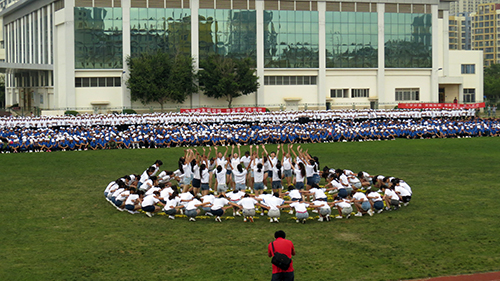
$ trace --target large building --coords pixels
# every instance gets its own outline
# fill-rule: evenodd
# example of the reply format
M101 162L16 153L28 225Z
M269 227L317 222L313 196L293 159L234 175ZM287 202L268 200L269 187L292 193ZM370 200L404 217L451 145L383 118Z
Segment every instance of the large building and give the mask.
M450 44L449 49L452 50L472 50L472 20L468 13L460 13L456 16L450 15L449 18L449 40Z
M470 14L473 19L473 50L482 50L484 55L484 65L487 66L500 63L500 52L498 49L500 46L500 41L499 41L500 30L497 29L500 28L500 4L488 3L490 4L483 4L479 5L477 13Z
M457 15L461 13L476 13L479 5L481 4L492 3L500 3L500 0L459 0L450 3L450 15Z
M401 102L451 102L455 99L461 102L480 102L483 96L483 67L481 51L449 50L449 2L436 0L368 1L201 0L35 0L0 1L0 16L3 20L6 61L0 63L0 68L7 72L6 104L27 108L38 107L46 112L59 113L69 109L92 112L118 111L123 108L139 108L144 106L131 101L125 82L128 76L126 58L143 52L161 50L174 54L183 53L192 55L196 66L211 53L254 58L260 85L258 92L233 100L233 106L262 106L275 109L292 110L306 108L391 108ZM169 104L168 108L211 106L224 106L226 102L206 97L202 94L193 94L183 105Z

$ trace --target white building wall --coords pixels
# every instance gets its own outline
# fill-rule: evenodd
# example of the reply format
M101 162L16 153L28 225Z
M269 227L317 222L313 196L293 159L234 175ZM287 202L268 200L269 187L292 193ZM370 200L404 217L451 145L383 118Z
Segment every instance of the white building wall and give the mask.
M433 69L384 69L384 3L377 3L379 25L379 67L372 69L327 69L324 62L325 56L324 49L320 55L320 69L265 69L263 62L263 20L264 0L256 0L255 6L257 13L257 73L259 77L260 87L257 93L234 99L233 106L267 106L276 109L294 99L300 103L323 104L327 101L336 104L361 104L368 106L371 100L378 100L380 107L392 107L397 104L395 97L395 88L420 88L420 102L438 102L437 89L443 86L447 92L462 92L464 88L476 88L476 101L482 101L483 96L482 79L482 52L460 51L448 51L448 12L443 12L443 19L438 19L438 4L431 5L433 24ZM50 88L37 90L42 96L43 107L64 108L84 108L93 107L98 101L110 108L127 107L150 107L159 108L158 103L145 106L138 102L130 102L128 91L123 81L122 87L90 88L75 88L75 77L128 77L125 63L124 69L106 70L74 70L74 8L75 0L65 0L65 8L55 12L54 26L49 26L45 32L54 31L54 52L55 90ZM17 28L21 22L16 20L4 26L8 33L5 37L10 38L7 52L11 59L17 58L36 63L49 63L43 54L51 44L44 42L40 32L35 35L42 46L36 49L38 54L37 59L28 51L30 44L34 43L34 38L23 38L26 45L15 45L16 39L21 38ZM264 85L264 76L317 76L317 85ZM209 98L202 94L193 94L182 104L166 104L165 108L200 106L226 106L228 101ZM124 60L130 52L130 21L129 10L132 0L122 0L123 20L123 47ZM370 89L370 98L330 98L330 89L348 89L351 97L351 89ZM198 25L196 8L200 5L198 0L189 0L193 18L192 52L197 58L198 50ZM462 63L476 64L476 75L462 75L459 70ZM324 16L325 2L318 2L320 32L324 32ZM320 35L320 49L325 47L324 36ZM9 102L17 101L17 97L7 94ZM23 21L32 22L34 17L20 17ZM53 6L47 10L42 13L53 11ZM34 100L40 100L40 96L36 95ZM18 93L13 88L9 93ZM452 98L447 95L446 101ZM51 50L47 50L50 58ZM441 86L441 80L446 82Z

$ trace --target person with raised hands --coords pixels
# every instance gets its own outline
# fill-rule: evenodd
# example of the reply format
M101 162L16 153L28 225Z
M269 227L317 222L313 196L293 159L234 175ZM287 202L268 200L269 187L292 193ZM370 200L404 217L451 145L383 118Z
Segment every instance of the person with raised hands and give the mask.
M287 186L290 186L292 183L292 160L290 152L290 144L288 144L287 147L288 152L285 155L284 150L284 145L281 146L282 152L282 163L284 175L284 177L287 183Z
M277 161L275 161L270 158L269 161L271 168L272 188L273 194L278 194L278 197L282 197L282 186L283 172L282 168L281 163L277 158L277 153L274 158ZM267 154L267 151L264 146L262 146L265 153ZM278 153L279 151L280 146L278 143Z

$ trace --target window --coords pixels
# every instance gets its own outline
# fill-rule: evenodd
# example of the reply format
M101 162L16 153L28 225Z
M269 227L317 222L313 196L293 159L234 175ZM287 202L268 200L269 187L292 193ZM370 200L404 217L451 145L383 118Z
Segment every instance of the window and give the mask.
M317 83L317 77L315 76L264 76L264 85L316 85Z
M475 89L464 89L463 97L463 101L466 102L475 102Z
M369 96L369 89L352 89L352 98L368 98Z
M475 74L475 64L462 64L461 67L461 73L464 74Z
M85 77L81 78L76 76L75 81L75 86L76 88L87 87L121 87L121 78L119 77L91 77L93 78Z
M348 98L348 89L331 89L330 96L332 98Z
M395 100L398 101L418 101L419 99L419 89L417 88L397 88L395 91Z

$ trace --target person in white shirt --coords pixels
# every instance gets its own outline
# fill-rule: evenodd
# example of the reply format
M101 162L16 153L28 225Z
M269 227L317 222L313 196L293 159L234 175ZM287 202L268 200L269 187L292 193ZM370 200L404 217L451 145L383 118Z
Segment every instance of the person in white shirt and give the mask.
M381 189L384 194L383 198L386 204L386 209L387 211L391 210L391 206L392 207L396 210L399 209L399 204L400 198L398 194L391 188L384 185L382 185Z
M258 204L263 208L269 209L268 210L268 216L270 220L271 223L275 222L277 223L279 222L280 214L280 208L283 208L283 204L286 202L281 198L277 197L274 195L270 195L268 196L264 196L263 199L263 204Z
M316 200L312 202L314 203L313 204L317 206L317 210L319 214L319 219L317 220L321 222L326 221L330 221L331 207L329 204L329 202L322 200Z
M290 143L288 146L288 151L285 155L284 152L284 144L282 147L282 163L284 175L284 177L287 183L287 186L290 186L292 183L292 159L290 153Z
M200 199L202 203L204 203L209 202L210 204L203 207L201 208L205 211L205 215L212 216L214 215L211 212L211 205L212 205L215 198L214 194L211 192L208 193L208 194L201 197Z
M237 145L238 149L238 153L234 153L234 145L233 143L231 154L232 156L230 160L230 166L228 167L228 171L230 171L229 176L228 184L234 189L235 187L235 183L234 176L232 173L236 170L238 165L240 165L241 161L239 155L241 155L240 146L240 144Z
M263 164L259 162L260 163L255 164L252 166L254 182L253 187L256 196L258 197L263 192L264 188L264 182L263 184L264 178L264 173L265 173L264 169ZM255 158L252 162L253 163L255 162Z
M156 176L152 176L147 180L140 186L139 190L146 192L150 189L158 185L157 177Z
M247 194L245 192L245 194L242 199L241 198L238 202L234 203L237 204L242 211L244 219L243 218L244 222L251 221L249 222L254 222L253 217L254 215L255 217L255 205L258 204L258 201Z
M244 156L241 157L241 161L243 164L243 168L247 169L248 168L250 167L251 157L250 151L246 151ZM250 173L247 173L247 177L246 181L249 183L250 183L251 179L251 177ZM247 185L249 186L251 185Z
M250 165L244 169L242 164L238 164L232 171L233 181L234 179L235 185L235 190L242 191L246 190L246 179L248 171L247 171L250 166Z
M280 206L283 208L290 207L294 208L296 217L296 221L297 223L301 222L305 224L307 219L309 216L309 214L307 210L308 207L313 208L315 208L320 207L304 201L297 201L287 205Z
M134 214L138 213L137 210L141 209L141 205L143 197L143 196L142 192L137 191L133 190L129 196L127 198L125 202L125 209L127 209L129 213Z
M384 207L384 203L383 199L379 193L374 191L372 191L368 193L367 197L370 201L370 203L372 207L372 209L378 213L380 213L383 211Z
M196 221L196 217L200 212L199 206L200 207L206 206L212 203L208 202L203 203L200 201L198 197L195 197L185 205L185 214L189 219L189 221Z
M232 191L234 192L226 193L226 196L230 201L231 202L237 205L237 203L246 193L242 191L235 190ZM241 214L239 212L237 207L234 207L233 210L233 216L241 216Z
M331 203L336 206L339 213L340 214L334 218L341 219L345 216L346 219L349 219L353 210L351 204L351 200L346 199L344 198L338 197Z
M159 197L159 192L157 191L152 194L144 197L144 198L141 204L142 210L145 211L147 216L152 217L154 213L155 213L161 210L161 209L157 204L164 206L164 204L160 202Z
M141 175L139 181L137 185L137 188L140 188L143 183L148 180L154 171L154 168L152 167L148 167Z
M220 217L223 215L225 210L232 207L240 207L234 203L229 201L228 199L224 197L224 194L220 194L212 203L210 212L215 216L215 221L220 222L222 222ZM230 206L225 206L229 204Z
M152 174L150 175L155 175L159 172L160 166L164 165L162 164L164 163L160 160L156 160L152 166L151 166L154 170Z
M404 206L407 206L409 203L411 199L411 193L405 188L401 185L401 180L398 178L394 179L391 182L394 188L394 191L400 196L402 203L403 201Z
M372 180L372 176L366 172L362 171L360 171L357 176L361 183L362 189L368 190L371 188Z
M216 179L216 184L217 188L216 189L217 193L224 193L227 191L226 178L226 170L225 166L219 165L218 165L215 171Z
M367 197L363 192L357 191L359 192L352 192L354 193L352 196L352 201L357 209L357 213L354 215L359 217L367 213L371 216L373 216L374 212L368 198Z
M163 210L168 217L173 220L175 219L175 215L179 209L184 207L180 204L180 198L177 189L175 189L168 197L164 198L165 200L165 205L163 209Z

